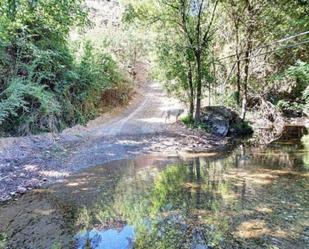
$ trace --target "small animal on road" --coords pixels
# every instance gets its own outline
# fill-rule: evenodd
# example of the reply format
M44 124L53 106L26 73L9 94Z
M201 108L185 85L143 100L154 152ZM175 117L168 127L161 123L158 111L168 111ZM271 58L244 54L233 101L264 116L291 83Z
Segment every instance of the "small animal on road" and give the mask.
M184 109L170 109L166 111L165 123L168 121L166 120L170 120L171 116L175 116L176 118L176 123L178 120L180 115L184 113Z

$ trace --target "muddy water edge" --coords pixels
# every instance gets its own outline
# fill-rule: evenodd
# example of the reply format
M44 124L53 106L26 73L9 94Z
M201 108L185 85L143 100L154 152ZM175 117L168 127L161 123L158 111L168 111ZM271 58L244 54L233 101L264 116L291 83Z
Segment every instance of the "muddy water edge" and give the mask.
M73 248L188 248L192 249L221 248L309 248L309 137L304 136L302 142L288 141L274 143L266 148L253 148L239 147L225 156L213 154L181 158L174 157L142 156L132 160L124 160L116 161L85 170L66 179L63 183L52 185L45 189L37 189L0 205L0 248L20 249Z

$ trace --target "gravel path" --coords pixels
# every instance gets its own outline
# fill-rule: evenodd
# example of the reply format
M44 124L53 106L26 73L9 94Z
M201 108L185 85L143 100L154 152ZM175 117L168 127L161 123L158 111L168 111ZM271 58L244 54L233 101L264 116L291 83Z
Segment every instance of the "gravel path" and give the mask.
M227 140L187 129L180 124L175 122L175 117L166 120L166 110L182 108L181 104L174 99L167 96L158 84L150 82L132 102L128 107L111 115L104 115L91 122L85 127L77 126L66 130L60 134L49 134L18 138L0 138L0 201L4 201L33 188L40 187L58 181L71 174L85 168L102 164L109 161L133 157L140 154L149 153L162 153L170 155L184 155L192 151L199 151L203 152L223 149L227 144Z

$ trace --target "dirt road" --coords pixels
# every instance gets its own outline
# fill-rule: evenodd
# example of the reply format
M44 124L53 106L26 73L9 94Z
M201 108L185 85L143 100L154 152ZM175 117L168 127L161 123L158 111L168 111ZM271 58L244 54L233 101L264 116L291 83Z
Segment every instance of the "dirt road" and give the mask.
M8 199L35 187L39 187L60 180L69 175L85 168L102 164L109 161L133 157L140 154L149 153L164 153L170 155L176 155L182 151L194 148L201 148L205 150L223 148L226 144L226 140L189 130L179 124L175 124L175 117L166 120L166 110L183 108L179 102L166 95L159 84L150 82L140 90L138 97L125 109L114 114L106 114L91 122L85 127L77 126L66 130L60 134L49 134L18 138L0 138L0 201Z
M166 119L166 111L172 109L184 109L184 107L175 99L166 95L162 89L159 83L149 82L145 88L143 88L144 93L141 101L139 101L137 105L123 113L117 118L101 125L100 125L89 133L95 136L102 135L110 136L127 135L136 135L157 133L166 131L169 123L175 122L175 117L171 117L170 119Z

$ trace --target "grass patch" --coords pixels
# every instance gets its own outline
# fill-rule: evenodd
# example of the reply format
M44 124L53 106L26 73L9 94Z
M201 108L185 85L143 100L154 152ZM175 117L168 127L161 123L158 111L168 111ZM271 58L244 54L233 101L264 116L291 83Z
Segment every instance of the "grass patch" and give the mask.
M180 119L182 123L186 125L188 128L195 129L199 129L204 131L208 133L209 133L209 127L204 123L200 122L196 122L192 116L191 115L187 115L185 116Z

